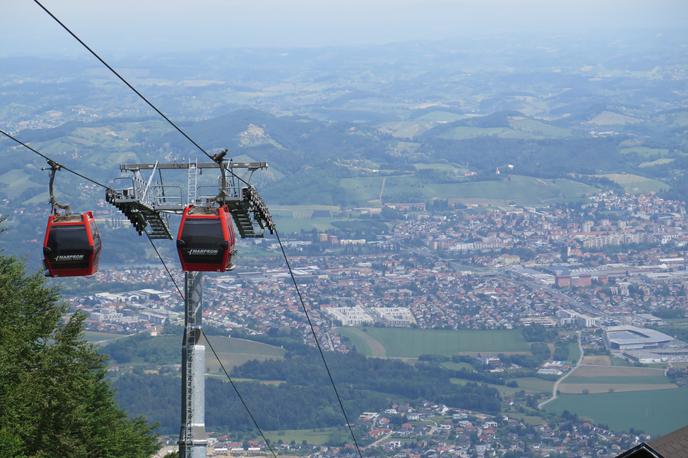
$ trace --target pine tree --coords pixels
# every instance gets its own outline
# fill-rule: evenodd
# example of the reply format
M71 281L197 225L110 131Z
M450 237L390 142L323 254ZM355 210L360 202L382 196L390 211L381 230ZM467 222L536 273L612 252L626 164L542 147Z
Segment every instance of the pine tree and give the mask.
M158 449L156 438L150 425L140 418L131 420L115 404L110 386L105 378L106 372L105 359L82 336L84 315L78 312L68 317L66 304L61 301L56 290L46 286L44 278L38 274L27 275L21 262L13 258L0 255L0 457L148 457Z

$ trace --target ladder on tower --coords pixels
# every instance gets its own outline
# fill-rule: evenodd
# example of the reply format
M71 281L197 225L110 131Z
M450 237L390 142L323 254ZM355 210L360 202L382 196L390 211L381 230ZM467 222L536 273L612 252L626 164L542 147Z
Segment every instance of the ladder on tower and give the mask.
M193 360L194 332L193 328L187 323L184 335L185 339L185 362L184 381L185 395L184 399L185 419L184 431L185 437L185 442L188 448L192 445L193 435L193 382Z
M187 174L187 198L188 204L192 205L196 203L197 197L198 164L197 159L193 162L189 158L189 164Z

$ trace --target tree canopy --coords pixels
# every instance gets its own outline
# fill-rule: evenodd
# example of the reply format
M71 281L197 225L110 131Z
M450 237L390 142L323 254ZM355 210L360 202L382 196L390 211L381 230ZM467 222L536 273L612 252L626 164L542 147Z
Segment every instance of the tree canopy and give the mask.
M25 457L144 457L152 455L159 447L151 426L141 418L131 419L115 405L112 391L106 379L105 357L97 353L94 346L84 341L82 336L84 315L78 312L68 317L68 309L54 288L47 287L42 276L26 274L22 263L16 259L0 255L0 456Z

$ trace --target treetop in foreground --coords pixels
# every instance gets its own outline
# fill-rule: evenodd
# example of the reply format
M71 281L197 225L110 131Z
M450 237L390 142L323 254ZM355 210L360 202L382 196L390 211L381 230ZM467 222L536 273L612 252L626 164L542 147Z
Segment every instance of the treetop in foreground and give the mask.
M96 352L94 347L82 339L84 315L79 312L67 317L67 305L61 301L55 289L47 287L43 276L26 274L22 263L13 258L0 255L0 456L25 457L143 457L152 455L157 449L157 441L150 425L140 418L131 420L115 404L110 386L106 380L105 358Z

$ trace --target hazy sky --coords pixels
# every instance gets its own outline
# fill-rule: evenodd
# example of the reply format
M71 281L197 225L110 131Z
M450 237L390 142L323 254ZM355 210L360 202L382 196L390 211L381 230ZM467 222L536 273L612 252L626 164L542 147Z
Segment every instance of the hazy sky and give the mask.
M688 0L291 0L42 0L45 5L90 44L103 51L125 54L169 51L262 46L274 47L338 45L394 42L418 39L441 39L501 33L537 33L574 32L583 35L590 30L611 29L684 29L688 32ZM3 6L0 22L0 55L78 55L83 52L32 0L0 0Z

